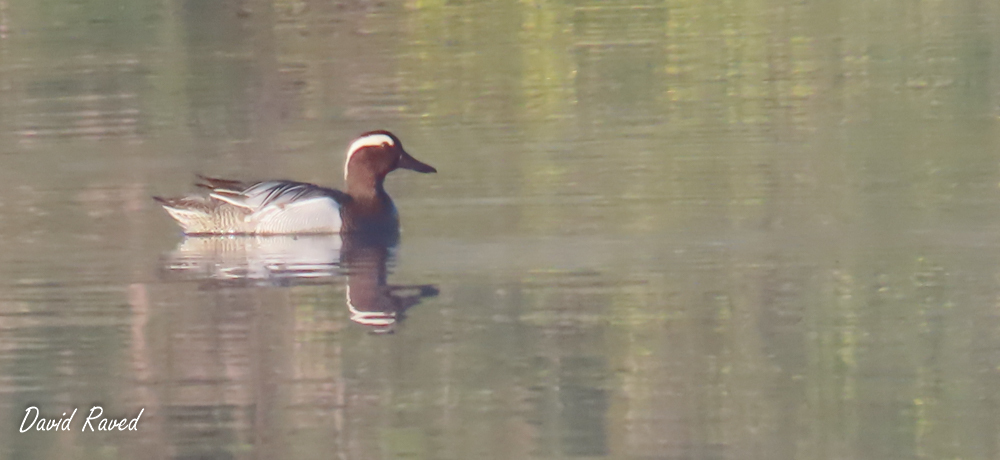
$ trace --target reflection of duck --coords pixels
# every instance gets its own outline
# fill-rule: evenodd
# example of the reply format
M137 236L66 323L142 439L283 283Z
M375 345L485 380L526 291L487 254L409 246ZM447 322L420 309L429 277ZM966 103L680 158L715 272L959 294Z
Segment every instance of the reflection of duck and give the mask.
M387 267L397 240L395 235L381 236L360 236L346 238L341 257L341 266L347 275L347 305L351 313L352 321L372 327L372 331L378 333L392 332L394 325L405 317L405 311L421 302L424 297L436 296L439 291L434 285L387 285Z
M329 284L331 279L339 273L339 260L343 241L339 235L312 235L308 236L210 236L185 238L164 262L164 268L169 275L182 279L209 281L212 287L235 287L251 285L264 286L284 286L300 284Z
M246 234L269 235L296 234L325 234L367 232L392 232L398 230L398 216L393 202L382 186L387 174L400 168L426 173L437 172L434 168L415 159L404 150L399 139L388 131L373 131L361 135L348 149L345 165L346 192L305 183L282 180L274 180L253 183L199 176L202 182L196 185L211 190L208 196L193 195L175 198L154 197L181 226L186 235L219 234Z
M398 241L398 233L391 232L386 234L287 236L211 236L186 238L165 258L163 269L168 276L183 280L206 281L203 287L211 289L255 286L291 286L305 284L334 284L342 272L347 278L347 304L352 321L371 327L375 333L392 332L395 324L402 320L406 310L418 304L423 298L438 295L438 289L432 285L387 285L388 267L393 257L393 251Z

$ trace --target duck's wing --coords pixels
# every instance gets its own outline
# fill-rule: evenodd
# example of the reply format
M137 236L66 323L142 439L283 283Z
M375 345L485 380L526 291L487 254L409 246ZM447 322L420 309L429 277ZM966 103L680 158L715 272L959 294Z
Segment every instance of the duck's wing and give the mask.
M254 214L280 210L290 206L302 206L316 200L333 200L338 207L350 199L348 195L340 191L311 184L290 181L278 180L254 183L244 187L245 184L235 181L215 182L219 184L239 185L239 188L219 187L214 188L209 196L214 199L245 209Z
M310 184L288 181L273 181L250 183L220 179L202 178L202 186L212 189L208 196L193 195L177 198L154 197L179 223L187 234L283 234L306 233L335 233L341 230L343 205L351 199L348 195L339 191Z
M251 184L245 183L241 181L210 177L197 174L196 176L198 180L194 185L211 190L219 189L236 190L244 190L250 187Z

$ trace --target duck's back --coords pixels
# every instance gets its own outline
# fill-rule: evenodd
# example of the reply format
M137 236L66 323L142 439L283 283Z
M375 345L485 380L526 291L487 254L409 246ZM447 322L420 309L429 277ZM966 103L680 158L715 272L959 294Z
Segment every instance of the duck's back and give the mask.
M234 181L212 179L201 185L212 190L209 196L190 196L170 199L157 198L168 212L182 227L185 234L256 234L263 235L276 234L339 233L342 226L341 201L347 198L342 192L310 184L288 181L271 181L246 184Z

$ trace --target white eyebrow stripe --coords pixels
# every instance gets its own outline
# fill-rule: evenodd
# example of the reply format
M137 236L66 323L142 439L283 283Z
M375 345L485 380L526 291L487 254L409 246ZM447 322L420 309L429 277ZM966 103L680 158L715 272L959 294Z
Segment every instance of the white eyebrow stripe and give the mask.
M390 136L383 134L372 134L360 138L356 140L350 145L345 162L344 174L346 181L347 175L347 168L351 158L357 151L365 147L378 146L383 144L394 145L394 141Z

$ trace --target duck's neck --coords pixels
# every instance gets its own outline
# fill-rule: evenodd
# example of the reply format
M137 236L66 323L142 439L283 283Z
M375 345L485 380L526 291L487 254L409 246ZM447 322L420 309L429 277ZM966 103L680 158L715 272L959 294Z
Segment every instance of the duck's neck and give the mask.
M365 201L388 197L383 187L385 176L368 173L362 173L360 174L349 174L347 178L347 193L356 199Z
M344 225L346 230L350 231L373 232L398 232L398 217L393 202L383 187L384 176L349 176L347 183L347 193L352 198L347 205Z

